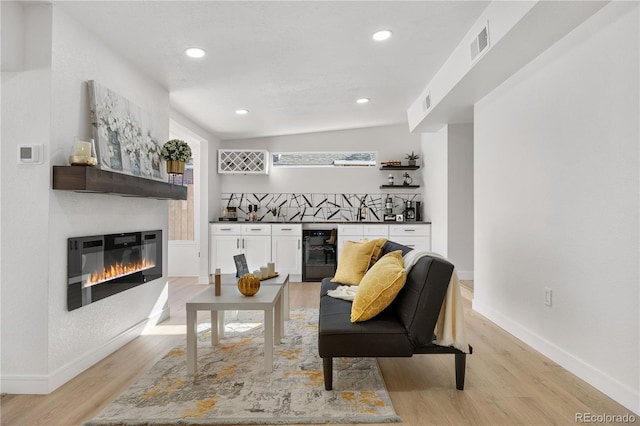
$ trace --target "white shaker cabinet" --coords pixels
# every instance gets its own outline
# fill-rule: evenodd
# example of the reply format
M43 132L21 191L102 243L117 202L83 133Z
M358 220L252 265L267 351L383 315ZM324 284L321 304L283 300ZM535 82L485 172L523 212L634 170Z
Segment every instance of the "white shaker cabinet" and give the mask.
M430 251L431 249L430 236L431 224L394 224L389 226L389 240L402 244L417 250L423 250Z
M226 224L222 225L210 225L209 243L210 249L209 274L215 273L216 268L220 268L222 273L231 273L236 271L233 256L242 253L240 242L242 231L241 225L231 224Z
M269 224L253 224L249 225L241 224L225 224L214 224L210 225L210 273L214 273L216 268L220 268L222 273L236 273L235 264L233 260L233 256L239 254L244 253L250 271L258 269L262 266L266 266L271 258L271 229Z
M302 275L302 224L273 224L271 236L271 261L275 263L276 271L281 274L286 273L293 275Z
M384 224L370 223L362 224L360 223L356 224L342 224L338 225L338 254L345 241L359 241L363 239L371 240L381 238L388 238L388 225Z
M338 242L337 249L339 254L345 241L360 241L363 237L363 225L358 223L359 224L339 224L337 230L338 238Z
M375 239L384 238L388 238L388 225L384 224L363 224L363 238L371 240Z
M258 269L262 266L267 266L271 259L271 225L254 223L255 224L242 225L242 237L241 246L246 258L250 272Z

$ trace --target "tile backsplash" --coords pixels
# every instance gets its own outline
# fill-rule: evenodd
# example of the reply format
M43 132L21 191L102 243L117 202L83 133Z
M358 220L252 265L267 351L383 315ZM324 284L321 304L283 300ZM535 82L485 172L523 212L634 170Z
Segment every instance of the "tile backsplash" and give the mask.
M221 218L228 207L235 207L238 221L243 221L250 217L249 206L257 206L257 221L309 222L383 221L385 202L388 195L392 197L394 208L394 213L399 214L403 212L406 201L421 201L420 195L413 193L370 193L364 194L342 193L222 193L221 198L221 203L223 210L220 214Z

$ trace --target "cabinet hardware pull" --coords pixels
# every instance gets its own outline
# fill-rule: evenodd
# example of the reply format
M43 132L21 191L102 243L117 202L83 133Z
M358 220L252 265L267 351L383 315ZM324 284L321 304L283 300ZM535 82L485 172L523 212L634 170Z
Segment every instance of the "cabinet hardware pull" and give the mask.
M411 244L407 244L407 247L415 247L415 245Z
M242 242L242 249L245 249L245 240L243 237Z
M261 231L261 228L251 228L250 231Z
M237 249L239 249L239 238L237 238Z
M281 228L282 231L290 231L293 229L291 228Z
M300 250L300 241L301 243L300 239L297 240L298 244L298 250Z
M229 228L220 228L221 231L230 231L233 229Z
M403 231L408 232L415 232L415 229L406 229Z

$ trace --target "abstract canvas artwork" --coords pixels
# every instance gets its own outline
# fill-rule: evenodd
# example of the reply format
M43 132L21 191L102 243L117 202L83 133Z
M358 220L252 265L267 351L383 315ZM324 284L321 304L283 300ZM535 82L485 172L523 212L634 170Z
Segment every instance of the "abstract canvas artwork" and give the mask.
M151 125L153 121L148 113L143 112L141 108L113 91L91 80L88 83L90 106L90 113L98 163L97 167L107 170L151 179L167 181L166 170L162 167L161 147Z

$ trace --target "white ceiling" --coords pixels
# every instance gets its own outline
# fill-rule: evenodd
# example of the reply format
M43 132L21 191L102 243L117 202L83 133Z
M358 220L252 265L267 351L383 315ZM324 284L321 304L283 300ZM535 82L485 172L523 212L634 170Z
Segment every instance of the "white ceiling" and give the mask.
M72 1L55 3L95 33L132 63L169 91L172 107L224 140L407 123L406 111L452 52L489 2L457 1L252 1L138 1L128 2ZM184 49L194 45L208 51L203 59L190 59L183 54ZM393 37L385 42L374 42L370 36L378 29L392 29ZM354 100L363 97L371 98L370 104L358 105ZM244 116L235 115L235 109L246 108L251 112Z

